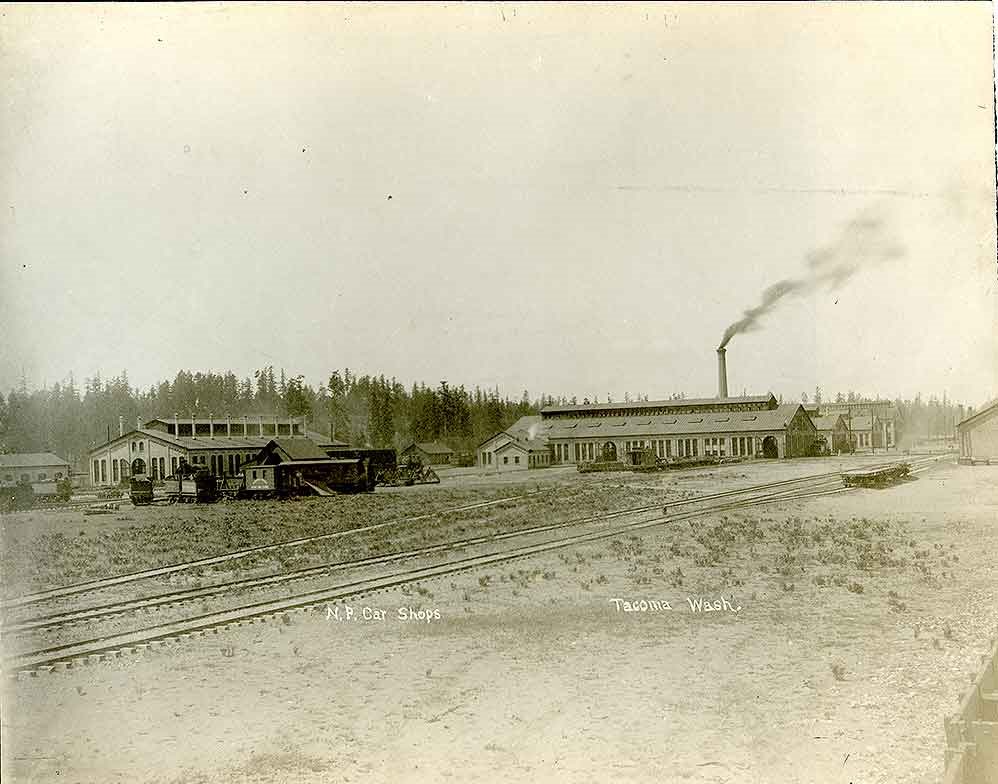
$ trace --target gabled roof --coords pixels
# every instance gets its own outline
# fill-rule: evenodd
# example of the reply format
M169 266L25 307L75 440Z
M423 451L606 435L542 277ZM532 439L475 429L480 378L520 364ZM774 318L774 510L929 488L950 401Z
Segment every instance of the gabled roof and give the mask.
M632 410L636 412L646 409L692 407L701 407L708 406L722 409L726 406L730 406L742 404L764 404L773 405L776 401L775 396L770 392L768 395L683 399L622 402L548 406L542 409L542 414L547 415L558 413L615 410Z
M175 436L161 430L142 428L114 438L89 450L91 455L105 450L122 442L143 438L188 451L210 451L237 450L255 452L259 451L275 438L271 435L263 437L253 436L234 436L230 438L223 435L217 435L212 438L202 436L196 439L189 436ZM310 441L322 447L341 443L322 437L311 439L300 436L291 437L283 436L280 441Z
M681 435L695 435L717 433L747 433L784 430L802 408L799 403L780 404L774 409L747 411L722 411L691 414L661 415L636 414L626 417L595 417L578 419L550 420L547 436L552 439L579 439L584 438L603 439Z
M315 442L305 438L281 438L270 440L264 449L268 451L276 451L287 461L326 460L328 456Z
M822 416L811 416L812 421L818 430L834 430L839 426L840 420L842 425L848 429L848 425L845 418L842 414L835 413Z
M848 423L851 430L858 431L868 431L873 429L873 417L866 415L868 416L855 416L850 419Z
M547 425L539 415L527 415L521 417L506 429L493 434L478 444L479 448L500 436L504 435L511 439L524 440L530 440L539 436L543 438L543 434Z
M975 426L983 421L993 415L998 414L998 398L984 405L979 410L967 417L957 424L957 428L964 429Z
M427 454L453 454L453 450L439 442L416 442L406 447L405 451L413 447L415 447Z
M546 440L539 439L525 440L514 439L507 443L496 449L496 454L508 449L513 448L519 449L526 452L548 452L549 448Z
M22 468L43 467L60 465L65 466L70 465L67 461L50 452L44 453L26 453L0 454L0 468Z

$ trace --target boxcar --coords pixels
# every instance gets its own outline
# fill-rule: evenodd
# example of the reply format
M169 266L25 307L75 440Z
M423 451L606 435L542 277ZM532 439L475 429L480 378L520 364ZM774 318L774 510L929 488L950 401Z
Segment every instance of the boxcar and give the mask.
M302 460L272 465L247 465L243 471L244 480L242 496L252 498L283 497L298 495L331 495L335 493L363 492L373 490L373 477L366 459L329 459Z

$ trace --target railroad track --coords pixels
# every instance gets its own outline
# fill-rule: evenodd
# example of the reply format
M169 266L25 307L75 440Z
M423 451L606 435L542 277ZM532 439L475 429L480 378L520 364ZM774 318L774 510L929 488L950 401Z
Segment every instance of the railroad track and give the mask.
M7 634L38 630L51 630L74 624L117 617L132 611L144 611L175 607L181 604L235 591L276 585L331 574L338 571L368 567L460 550L477 545L522 538L592 523L602 523L631 515L664 509L660 503L578 518L571 520L449 541L411 550L392 552L360 559L320 564L277 574L232 580L207 586L175 590L152 596L124 600L17 621L4 623L3 631ZM669 504L669 508L716 500L765 489L771 493L774 487L783 492L793 492L793 488L787 490L785 486L798 484L805 480L795 479L765 486L759 486L677 501ZM740 503L754 499L751 495ZM829 476L824 482L835 482ZM699 514L713 509L700 509Z
M421 515L323 534L282 541L189 561L68 585L28 594L5 601L0 606L5 618L11 610L46 601L86 593L96 592L111 587L232 561L262 553L345 537L415 522L439 515L472 510L514 501L551 491L543 490L446 509ZM838 477L838 471L726 491L673 502L672 506L722 498L746 492L796 484L816 479ZM622 510L619 514L634 513L659 508L658 504Z
M9 632L57 628L62 625L119 616L131 610L148 610L175 606L182 603L236 590L278 584L319 576L346 569L370 566L463 548L488 542L528 536L660 509L662 504L649 504L560 522L441 543L414 550L388 553L368 558L322 564L272 575L234 580L201 587L184 589L138 598L12 622L5 618L4 631ZM399 521L395 521L243 550L219 556L51 590L16 600L9 605L12 610L34 601L98 590L124 582L148 578L241 557L274 548L289 546L383 528ZM836 482L840 473L830 472L729 490L670 502L667 508L672 508L712 501L759 492L770 493L778 489L818 481ZM455 511L484 507L536 494L529 494L479 503L444 511ZM406 518L408 522L432 516L425 515L415 518Z
M518 495L439 510L421 515L399 519L371 525L251 547L218 555L130 573L72 584L16 597L4 602L0 606L5 616L10 610L53 599L101 590L110 587L239 559L266 552L308 544L415 522L439 515L475 510L518 500L552 491L548 490L539 490Z
M720 511L742 509L783 500L795 500L855 491L831 480L833 475L825 474L742 489L741 493L753 490L766 489L762 493L735 500L724 500L711 507L655 517L592 532L559 537L545 542L451 560L441 564L419 567L306 592L282 599L260 601L234 608L167 622L142 629L44 648L8 658L3 668L7 674L33 674L71 666L82 661L93 662L164 644L168 641L201 636L232 626L263 621L283 615L420 582L531 557L555 550L607 539ZM913 473L925 470L938 460L933 458L913 466ZM392 561L411 556L393 553ZM519 532L508 532L497 536L510 538ZM446 543L433 549L450 546L457 550L456 543ZM730 497L735 490L715 495ZM799 488L787 486L801 483L807 486Z

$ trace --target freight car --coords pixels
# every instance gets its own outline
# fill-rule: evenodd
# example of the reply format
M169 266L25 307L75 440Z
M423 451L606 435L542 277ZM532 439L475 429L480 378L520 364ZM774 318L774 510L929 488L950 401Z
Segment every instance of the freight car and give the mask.
M379 478L394 471L397 465L397 452L393 449L386 449L340 446L331 446L324 450L329 457L335 459L353 459L366 460L371 474L375 479L377 484L384 484Z
M135 506L157 503L213 503L221 497L258 499L310 495L330 496L340 493L368 492L374 489L374 474L366 458L324 458L273 464L251 463L243 467L241 476L220 478L212 474L204 467L193 467L183 462L175 475L165 478L160 492L156 491L150 478L144 475L131 478L130 499Z
M327 496L340 493L368 492L374 490L374 474L365 458L329 458L327 459L303 460L267 465L247 465L243 470L243 485L238 497L255 498L280 498L299 495L313 495Z
M7 511L26 510L34 508L63 504L71 500L72 494L72 484L69 479L42 481L34 483L23 481L14 486L3 488L3 494L0 498L0 511Z

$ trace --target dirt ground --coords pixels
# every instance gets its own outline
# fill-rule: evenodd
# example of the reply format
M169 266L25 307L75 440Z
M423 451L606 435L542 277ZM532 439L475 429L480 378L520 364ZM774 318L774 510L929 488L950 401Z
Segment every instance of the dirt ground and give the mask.
M415 590L374 595L350 605L256 625L95 666L6 683L3 702L3 780L26 782L213 782L500 781L867 782L937 783L943 770L942 715L953 711L998 624L998 467L962 467L940 465L903 485L713 516L507 564L501 569L427 582ZM549 474L551 481L688 488L703 492L836 468L833 461L788 461L662 476ZM721 611L693 612L689 600L724 598Z

